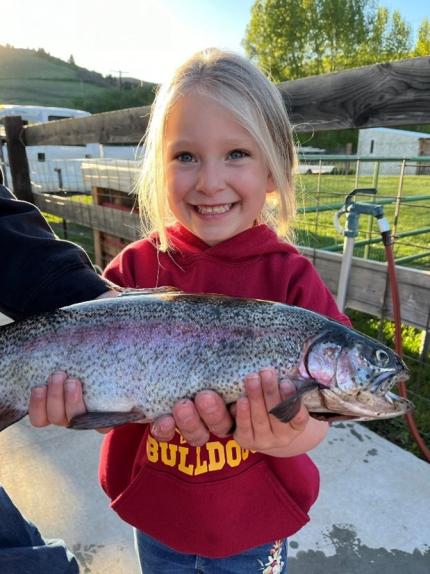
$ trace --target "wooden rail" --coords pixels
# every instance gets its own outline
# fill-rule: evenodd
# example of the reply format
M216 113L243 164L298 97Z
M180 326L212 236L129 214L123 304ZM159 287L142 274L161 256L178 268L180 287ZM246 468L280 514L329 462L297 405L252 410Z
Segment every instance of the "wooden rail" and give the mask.
M347 307L378 317L393 318L392 305L386 263L353 257L351 271L348 286ZM396 271L397 275L401 308L402 322L415 327L424 331L430 331L430 272L411 268L398 266ZM302 247L300 251L312 261L332 293L336 295L339 273L342 260L342 254L337 254L315 249Z
M131 242L139 239L141 235L140 228L140 219L138 215L130 212L93 204L86 204L63 197L49 194L34 193L34 202L41 210L62 218L68 221L120 237L121 237Z
M350 128L365 128L379 126L391 126L430 122L430 57L421 57L389 63L372 65L340 72L285 82L278 84L296 131L328 130ZM136 144L140 142L146 130L150 107L147 106L98 114L83 118L63 120L25 127L23 135L25 145L79 145L95 142L103 144L122 143Z

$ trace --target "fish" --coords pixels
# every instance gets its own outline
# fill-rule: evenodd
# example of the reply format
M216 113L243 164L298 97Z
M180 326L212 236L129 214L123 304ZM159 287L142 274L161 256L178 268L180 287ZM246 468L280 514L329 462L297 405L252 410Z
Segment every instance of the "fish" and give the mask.
M269 412L286 423L296 414L302 401L313 417L323 420L366 420L390 418L404 414L414 408L411 402L390 392L394 385L409 378L408 370L402 359L392 350L381 343L340 323L309 310L276 302L208 294L190 294L168 288L126 291L118 296L75 304L6 325L0 329L0 431L27 415L31 387L46 384L49 374L59 370L81 380L87 412L73 418L68 425L73 429L90 429L116 426L132 422L149 422L171 411L175 401L194 398L197 392L206 389L215 390L229 405L245 394L244 379L247 374L269 367L277 369L279 381L291 380L295 390Z

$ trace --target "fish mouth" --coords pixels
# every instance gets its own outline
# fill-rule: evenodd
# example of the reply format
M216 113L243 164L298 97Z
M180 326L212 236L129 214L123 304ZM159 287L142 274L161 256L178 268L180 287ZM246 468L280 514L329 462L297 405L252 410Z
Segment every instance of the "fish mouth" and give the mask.
M310 415L314 418L331 422L337 421L348 420L362 421L371 420L388 419L404 415L413 409L413 404L408 400L388 391L383 394L376 394L368 390L348 391L343 391L337 388L332 389L320 389L308 394L304 399L304 403L309 411Z
M407 368L405 366L397 372L393 374L392 370L387 371L380 374L374 379L370 388L370 392L372 392L378 395L386 395L396 384L407 381L409 377Z

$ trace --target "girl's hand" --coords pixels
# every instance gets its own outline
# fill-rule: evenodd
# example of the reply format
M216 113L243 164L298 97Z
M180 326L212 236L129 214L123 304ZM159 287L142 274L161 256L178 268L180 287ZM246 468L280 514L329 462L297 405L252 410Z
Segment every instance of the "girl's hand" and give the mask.
M239 398L235 406L236 426L234 437L243 448L261 452L274 456L291 456L301 451L301 447L297 448L301 441L310 421L310 417L306 408L302 405L296 416L287 423L282 422L268 412L294 390L292 383L282 383L282 395L278 380L278 375L274 369L264 369L258 374L251 374L245 378L245 385L247 396Z
M198 446L203 445L209 439L209 431L219 435L227 434L233 425L233 420L221 397L212 391L201 391L197 396L194 403L188 400L177 401L173 409L173 416L164 415L152 424L152 432L157 439L163 441L172 440L176 426L185 439L191 444ZM86 412L86 407L82 395L82 383L77 379L69 378L67 373L60 371L50 375L47 385L32 388L29 409L29 417L33 426L42 427L52 424L63 426L67 426L73 417ZM109 432L110 428L97 430L103 433Z
M82 386L80 381L76 379L68 377L67 373L60 371L52 373L49 377L47 385L34 387L31 392L29 407L29 415L32 426L42 427L52 424L63 426L67 426L72 418L87 411L82 396Z
M151 431L155 438L160 441L168 441L172 439L177 428L188 443L193 446L202 446L208 441L210 432L219 436L226 436L232 428L233 422L233 418L227 408L222 398L215 391L205 390L198 393L193 401L185 399L177 402L173 408L172 416L165 415L156 420L151 427Z

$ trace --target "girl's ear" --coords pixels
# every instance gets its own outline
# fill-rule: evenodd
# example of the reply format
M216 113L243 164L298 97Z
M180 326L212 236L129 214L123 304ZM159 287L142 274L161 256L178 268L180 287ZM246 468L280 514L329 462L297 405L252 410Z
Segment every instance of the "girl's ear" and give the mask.
M266 188L266 193L271 193L275 191L276 189L275 183L272 176L269 171L269 173L268 174Z

